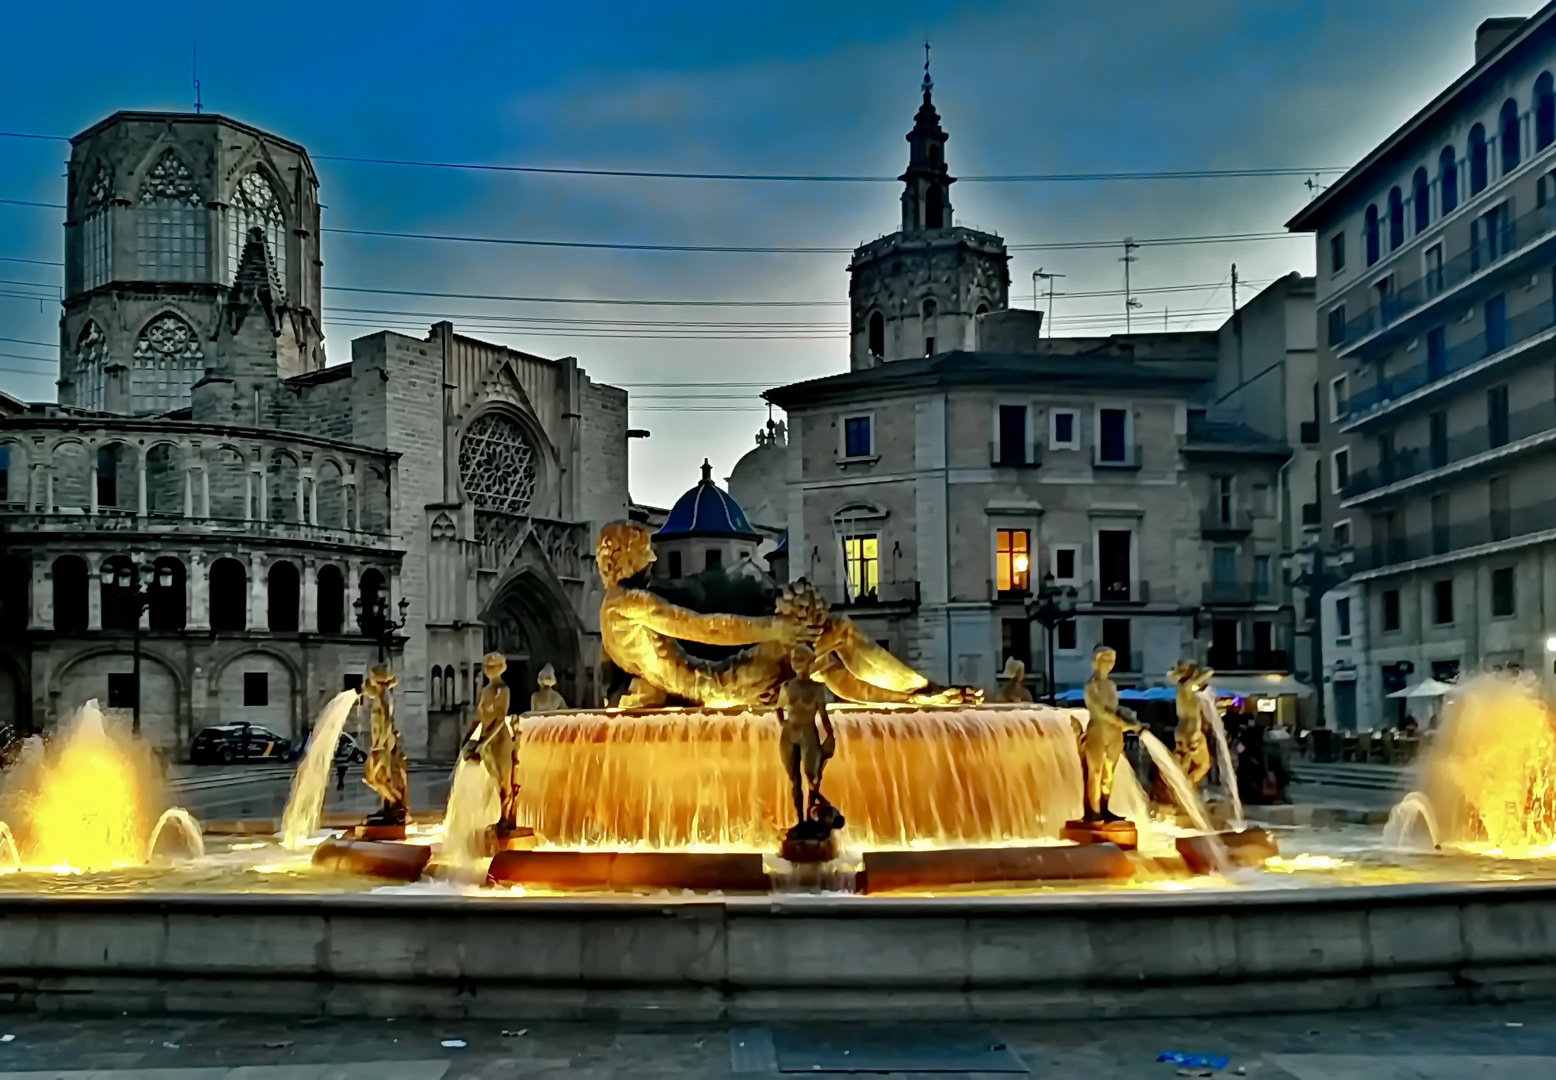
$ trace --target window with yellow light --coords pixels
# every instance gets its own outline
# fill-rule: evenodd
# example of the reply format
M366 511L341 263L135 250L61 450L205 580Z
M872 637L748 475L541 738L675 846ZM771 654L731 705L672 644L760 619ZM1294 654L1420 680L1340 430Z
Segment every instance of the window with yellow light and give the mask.
M850 595L856 597L872 595L877 592L879 584L879 543L877 535L858 535L844 538L845 567Z
M1029 591L1030 575L1030 531L1023 529L1001 529L997 531L996 556L996 587L1000 593L1025 593Z

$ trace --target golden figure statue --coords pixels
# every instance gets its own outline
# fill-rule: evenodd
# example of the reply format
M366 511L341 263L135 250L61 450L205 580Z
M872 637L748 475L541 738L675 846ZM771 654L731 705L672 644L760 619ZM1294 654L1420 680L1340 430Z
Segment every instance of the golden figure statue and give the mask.
M1084 687L1084 699L1089 718L1081 743L1081 754L1085 783L1085 808L1083 820L1087 822L1112 822L1124 820L1109 810L1108 802L1112 792L1115 765L1123 751L1125 731L1139 729L1132 712L1121 708L1117 689L1110 676L1117 659L1115 651L1108 646L1099 646L1093 653L1092 674Z
M507 661L502 653L487 654L482 664L488 681L477 700L476 719L465 742L464 752L467 759L481 761L499 792L499 819L495 826L500 834L515 830L518 792L517 777L517 743L513 718L509 716L510 692L502 680Z
M1197 789L1211 769L1211 754L1205 731L1203 704L1200 693L1209 683L1214 671L1202 669L1194 661L1181 661L1168 671L1168 676L1176 686L1175 699L1178 722L1175 733L1174 754L1190 784Z
M835 754L836 737L826 706L826 690L815 678L813 667L814 655L808 647L799 645L790 652L790 663L795 675L780 686L777 702L777 715L781 728L780 751L791 782L796 821L788 836L790 840L827 840L831 833L843 826L844 818L821 794L821 781L826 762ZM825 734L823 739L817 728L818 719Z
M1025 683L1026 665L1012 655L1007 660L1004 668L999 677L1002 681L994 700L1003 703L1031 703L1033 698Z
M558 681L552 664L548 663L543 666L537 678L538 688L531 697L530 712L554 712L566 710L568 706L561 694L555 688Z
M613 522L602 529L597 548L597 564L605 590L600 612L602 643L607 656L633 679L617 705L623 708L663 706L675 698L694 705L721 706L773 704L790 672L789 650L800 643L811 647L817 659L813 676L843 700L872 703L952 704L980 702L981 690L936 686L874 643L846 617L832 615L825 599L803 580L783 589L773 617L697 613L677 606L642 587L641 577L655 560L649 528L637 522ZM751 646L724 660L710 661L688 655L680 640L725 646Z
M408 763L394 719L393 689L398 685L398 679L386 667L376 666L370 671L361 692L370 705L371 747L364 768L364 782L384 800L381 809L368 817L368 824L398 826L406 824L408 813Z

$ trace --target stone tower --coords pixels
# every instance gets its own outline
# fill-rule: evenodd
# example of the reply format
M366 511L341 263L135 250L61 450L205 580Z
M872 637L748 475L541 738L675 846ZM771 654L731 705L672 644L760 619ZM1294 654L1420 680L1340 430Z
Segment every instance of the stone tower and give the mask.
M850 266L851 366L857 371L883 362L916 358L935 353L976 348L976 315L1008 307L1008 254L1000 236L954 225L949 191L956 178L949 175L945 154L946 135L932 101L933 85L926 70L922 103L907 138L910 149L908 167L899 179L903 181L901 230L857 248Z
M317 179L306 152L301 146L215 114L118 112L73 138L69 169L59 399L62 404L128 415L164 413L189 407L192 387L212 368L219 325L251 230L260 230L277 326L274 375L285 378L323 367Z

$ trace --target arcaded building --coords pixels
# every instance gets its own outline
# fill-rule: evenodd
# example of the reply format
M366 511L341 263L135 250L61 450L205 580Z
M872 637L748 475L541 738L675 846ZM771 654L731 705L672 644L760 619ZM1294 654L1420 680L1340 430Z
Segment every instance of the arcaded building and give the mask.
M400 724L412 756L448 756L470 720L483 651L504 652L516 700L527 700L540 666L553 663L569 701L597 703L601 682L591 546L598 524L627 515L626 392L593 382L573 358L547 359L460 335L445 321L420 338L385 331L352 342L349 362L326 365L320 318L317 179L302 147L215 115L119 113L76 137L70 162L59 404L0 401L0 710L23 728L46 729L89 698L128 711L138 695L145 737L179 756L201 726L247 720L299 738L324 700L359 681L384 646L400 679ZM404 625L390 632L374 619L378 610ZM136 647L142 656L139 687L131 674Z

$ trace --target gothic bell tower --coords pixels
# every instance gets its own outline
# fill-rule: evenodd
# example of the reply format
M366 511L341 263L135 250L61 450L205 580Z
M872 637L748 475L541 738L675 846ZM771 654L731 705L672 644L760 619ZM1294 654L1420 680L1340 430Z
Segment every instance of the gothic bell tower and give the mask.
M908 134L909 160L901 179L901 229L856 249L850 266L851 368L856 371L885 363L977 348L977 316L1008 307L1009 274L1007 249L1000 236L954 224L949 186L956 181L949 173L944 149L949 137L934 106L926 52L921 104Z

